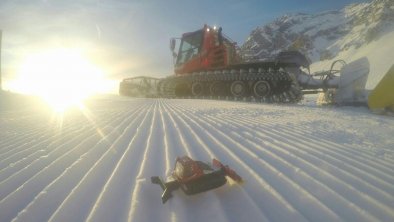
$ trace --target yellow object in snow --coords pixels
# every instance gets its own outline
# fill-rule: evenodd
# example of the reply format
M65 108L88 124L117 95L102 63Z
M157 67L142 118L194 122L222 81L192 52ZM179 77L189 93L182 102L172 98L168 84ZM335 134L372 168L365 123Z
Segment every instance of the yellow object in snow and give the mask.
M368 99L368 105L371 110L390 109L394 112L394 64L378 84L373 91L369 94Z

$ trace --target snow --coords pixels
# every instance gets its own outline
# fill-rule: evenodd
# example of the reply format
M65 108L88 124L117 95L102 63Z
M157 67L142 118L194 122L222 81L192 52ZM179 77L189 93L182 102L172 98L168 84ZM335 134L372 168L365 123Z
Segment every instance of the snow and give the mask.
M296 33L302 33L309 36L315 36L319 31L324 30L332 29L333 28L344 25L347 21L344 16L345 15L338 13L340 12L333 11L329 11L316 15L305 15L300 18L300 23L296 24L290 28L290 31Z
M336 60L341 59L349 63L358 59L362 57L367 57L369 61L370 65L370 73L368 81L366 87L368 89L373 89L379 82L387 72L394 63L392 58L394 58L394 46L393 42L394 36L394 30L384 35L377 40L372 42L357 49L351 48L345 51L341 51L336 57L330 60L326 60L314 63L311 66L311 71L314 72L330 69L329 68L332 62Z
M373 51L378 51L372 48L385 37L384 43L389 49L383 51L393 50L392 48L393 44L386 39L391 38L394 31L393 14L393 1L387 0L375 0L367 3L352 4L340 10L334 11L327 11L316 14L295 14L285 15L275 20L271 23L263 25L255 29L241 48L241 52L250 60L263 60L270 57L275 57L279 51L293 50L296 49L303 53L313 62L318 62L322 59L329 59L333 57L339 58L348 55L364 53L365 51L357 52L359 48L368 48ZM369 85L370 88L376 85L376 81L372 81ZM353 61L357 58L351 58L345 62ZM389 61L387 66L391 67L392 61ZM250 49L253 44L253 50Z
M389 116L373 115L366 107L317 107L313 98L307 97L302 104L289 105L259 104L233 101L162 99L136 99L113 96L92 99L87 101L85 110L70 110L62 116L57 116L42 106L23 106L0 110L0 221L207 221L376 221L394 221L394 119ZM161 201L161 187L150 183L150 176L170 176L176 156L188 155L197 160L208 161L215 158L232 167L245 181L241 184L231 182L217 189L189 197L179 190L173 193L173 198L163 205Z

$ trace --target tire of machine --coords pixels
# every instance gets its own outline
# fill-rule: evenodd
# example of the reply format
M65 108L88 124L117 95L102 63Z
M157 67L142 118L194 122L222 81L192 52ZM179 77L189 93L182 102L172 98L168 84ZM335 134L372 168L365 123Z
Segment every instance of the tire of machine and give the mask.
M230 90L231 94L235 97L241 97L245 95L247 86L245 82L241 81L235 81L231 83Z
M216 81L212 83L211 83L209 87L209 89L210 95L215 96L219 96L223 94L224 94L223 83L219 82L220 81Z
M191 90L193 96L201 96L203 93L204 88L202 84L203 83L198 82L194 82L192 85Z
M253 90L253 95L257 98L262 98L266 96L271 92L271 88L269 83L266 81L261 80L254 83L252 88Z

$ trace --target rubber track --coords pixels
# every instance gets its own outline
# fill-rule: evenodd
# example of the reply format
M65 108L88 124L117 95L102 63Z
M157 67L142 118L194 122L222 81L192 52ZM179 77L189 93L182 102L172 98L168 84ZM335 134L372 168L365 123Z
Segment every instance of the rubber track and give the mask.
M292 103L298 103L302 98L302 93L298 84L292 74L287 72L282 69L276 70L269 69L271 70L254 69L250 68L251 69L225 70L220 70L185 74L181 76L171 76L164 79L159 83L158 91L159 91L162 97L171 98L198 98L196 99L205 98L232 100L252 100L257 102ZM188 84L190 87L194 82L199 82L206 85L216 82L221 82L230 84L235 81L254 82L263 80L271 83L271 93L267 96L263 98L257 98L251 95L246 96L241 98L232 96L231 93L225 96L211 95L206 90L203 96L177 96L175 93L175 86L180 83ZM279 84L283 84L283 83L288 84L285 86ZM275 83L281 86L275 86L274 87Z

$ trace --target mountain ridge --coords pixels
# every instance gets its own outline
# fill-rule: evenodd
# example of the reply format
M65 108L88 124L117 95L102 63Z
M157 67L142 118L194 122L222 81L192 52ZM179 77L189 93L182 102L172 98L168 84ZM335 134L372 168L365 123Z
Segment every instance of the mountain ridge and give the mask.
M262 60L275 57L280 51L287 50L297 50L302 52L314 62L333 59L341 53L350 49L357 49L379 39L386 34L394 31L394 1L388 0L375 0L368 2L351 4L339 10L331 10L315 14L299 13L283 15L272 22L258 27L252 31L250 35L241 47L241 53L246 60Z

